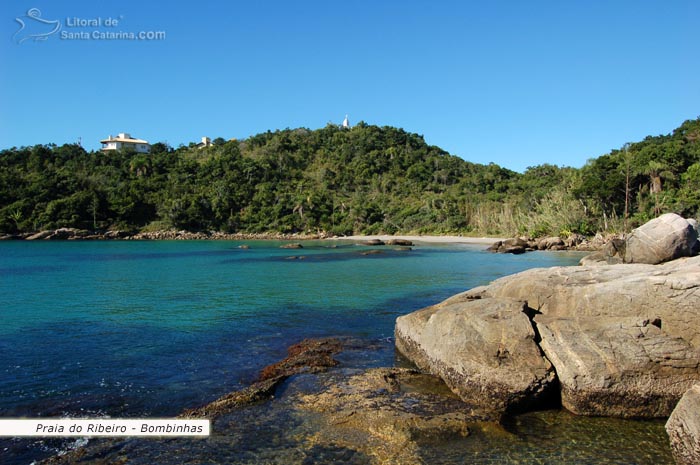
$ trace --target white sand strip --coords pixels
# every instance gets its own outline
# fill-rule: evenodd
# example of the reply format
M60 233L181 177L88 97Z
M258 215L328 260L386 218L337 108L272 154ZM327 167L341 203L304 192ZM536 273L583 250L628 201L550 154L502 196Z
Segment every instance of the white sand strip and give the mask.
M503 238L476 237L462 236L445 236L423 235L357 235L353 236L332 237L330 240L346 240L362 242L377 239L384 241L395 239L409 240L413 242L434 243L454 243L477 244L485 244L490 245L502 239Z

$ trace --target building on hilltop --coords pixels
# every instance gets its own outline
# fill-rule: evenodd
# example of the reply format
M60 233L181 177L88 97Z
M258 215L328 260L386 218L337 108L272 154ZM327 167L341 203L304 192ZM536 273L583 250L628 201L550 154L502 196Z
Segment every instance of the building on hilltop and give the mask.
M127 149L132 149L139 153L149 153L151 148L150 144L145 140L133 138L129 133L119 133L117 137L110 136L106 139L100 141L103 145L101 150L105 152Z
M198 149L199 148L203 148L212 146L212 142L210 138L206 136L204 136L201 138L201 142L197 144Z
M348 116L346 113L345 118L342 123L342 127L345 128L350 128L350 125Z

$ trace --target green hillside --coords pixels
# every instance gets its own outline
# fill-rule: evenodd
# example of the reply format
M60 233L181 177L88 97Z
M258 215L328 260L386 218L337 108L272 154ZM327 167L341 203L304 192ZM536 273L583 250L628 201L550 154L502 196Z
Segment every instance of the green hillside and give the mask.
M348 130L329 125L319 130L291 129L259 134L241 141L217 139L211 148L183 147L174 150L162 143L154 144L151 154L87 152L77 145L20 147L0 151L0 232L12 233L63 227L87 229L175 229L241 232L413 233L518 234L540 235L618 231L635 226L659 213L673 211L686 216L697 216L700 203L700 119L686 121L669 135L653 136L592 160L580 169L547 165L532 167L520 174L494 164L484 165L471 163L425 143L422 136L391 127L380 127L361 123Z

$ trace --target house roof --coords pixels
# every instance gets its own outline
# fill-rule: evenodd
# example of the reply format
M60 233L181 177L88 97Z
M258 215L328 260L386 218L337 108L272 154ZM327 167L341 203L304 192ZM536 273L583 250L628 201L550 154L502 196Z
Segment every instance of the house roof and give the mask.
M146 141L141 139L128 138L116 137L112 137L99 141L104 144L105 144L109 142L122 142L141 144L148 144L150 143Z

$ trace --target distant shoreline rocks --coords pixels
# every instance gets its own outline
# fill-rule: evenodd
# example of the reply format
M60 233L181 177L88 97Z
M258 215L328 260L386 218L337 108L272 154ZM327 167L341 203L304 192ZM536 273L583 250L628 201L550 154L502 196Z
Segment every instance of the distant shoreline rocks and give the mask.
M143 241L168 240L290 240L317 240L330 238L323 233L315 234L305 234L297 233L293 234L275 233L245 233L203 232L194 232L183 230L165 230L133 233L128 231L112 230L98 232L73 228L60 228L58 229L29 233L0 235L0 240L26 240L30 241L43 240L139 240Z
M493 243L486 251L497 253L521 254L533 251L553 251L568 250L591 251L600 250L607 241L602 235L596 235L593 239L588 239L584 236L579 234L573 234L565 238L558 236L549 236L540 238L520 237L507 239Z
M695 219L686 219L674 213L666 213L635 229L627 235L616 234L605 236L598 234L590 239L577 233L566 237L550 236L541 238L519 237L496 241L486 250L495 253L521 254L533 251L550 251L571 250L597 252L582 259L581 265L633 263L658 264L679 258L697 255L700 251L698 224Z

